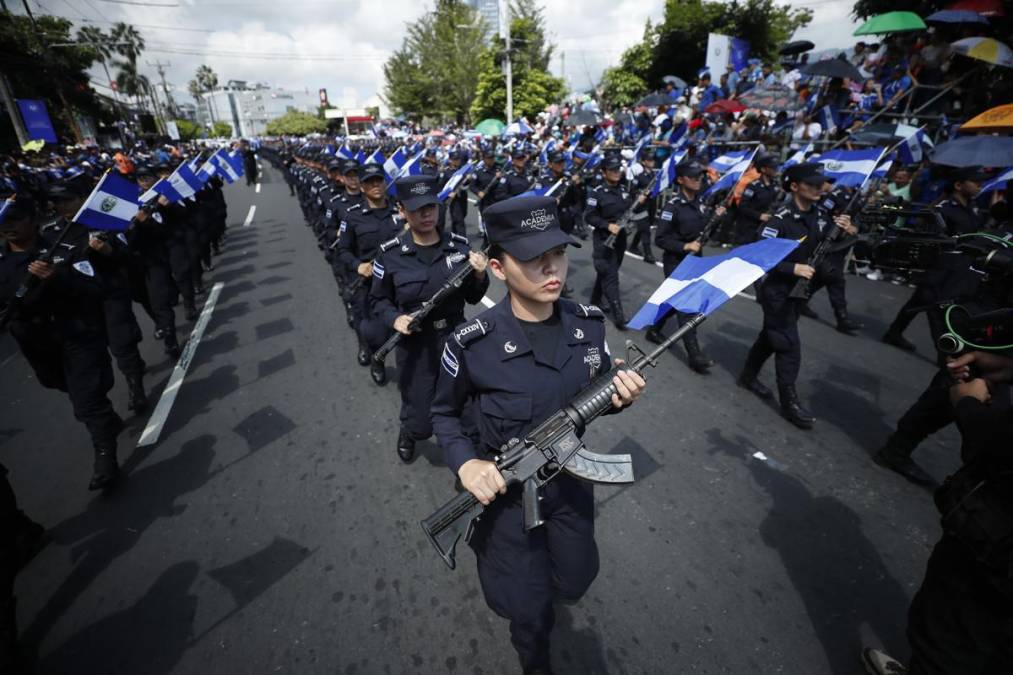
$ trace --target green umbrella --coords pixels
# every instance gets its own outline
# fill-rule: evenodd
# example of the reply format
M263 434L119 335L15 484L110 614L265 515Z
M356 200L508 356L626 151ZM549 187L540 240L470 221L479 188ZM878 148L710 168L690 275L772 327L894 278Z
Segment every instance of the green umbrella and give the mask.
M485 136L493 137L501 135L506 126L505 123L497 119L489 118L481 121L474 129Z
M879 35L902 32L926 30L927 26L916 13L904 11L894 11L872 17L854 32L854 36Z

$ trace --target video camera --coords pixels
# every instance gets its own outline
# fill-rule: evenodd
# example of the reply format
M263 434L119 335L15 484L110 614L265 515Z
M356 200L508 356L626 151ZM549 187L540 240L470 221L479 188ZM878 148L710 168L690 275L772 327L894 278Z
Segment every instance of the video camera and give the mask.
M992 235L980 234L961 241L959 237L955 249L972 257L972 268L984 275L984 279L975 297L966 303L954 303L945 308L944 319L948 331L937 340L937 349L946 354L955 355L972 349L1000 350L1013 349L1013 243Z

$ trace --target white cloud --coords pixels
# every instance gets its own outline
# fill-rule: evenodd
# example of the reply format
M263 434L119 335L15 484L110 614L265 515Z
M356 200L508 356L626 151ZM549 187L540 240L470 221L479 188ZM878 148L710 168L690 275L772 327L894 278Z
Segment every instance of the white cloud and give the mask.
M314 91L324 86L333 102L355 108L374 101L383 87L382 64L390 53L399 47L407 24L432 7L432 0L287 0L182 0L178 8L165 8L112 4L94 0L54 2L49 7L79 23L83 17L104 21L125 21L137 25L149 44L140 62L142 72L157 82L157 74L149 62L171 62L166 78L182 93L200 63L211 65L222 83L230 79L265 82L291 89ZM640 39L646 19L657 23L664 14L664 0L544 0L545 15L550 38L557 46L551 68L555 74L565 76L572 90L586 90L598 82L604 68L616 64L623 50ZM814 9L813 23L793 37L813 40L819 48L844 47L854 43L850 0L793 0L791 4ZM99 69L94 78L104 80ZM97 24L109 29L109 22Z

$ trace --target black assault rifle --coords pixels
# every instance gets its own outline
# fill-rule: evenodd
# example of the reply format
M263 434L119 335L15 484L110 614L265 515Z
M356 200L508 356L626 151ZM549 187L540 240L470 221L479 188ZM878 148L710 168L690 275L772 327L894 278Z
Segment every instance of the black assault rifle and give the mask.
M694 315L651 353L645 354L631 342L627 342L628 351L640 354L634 363L616 366L593 380L566 405L537 426L522 439L512 439L502 447L494 460L507 485L523 484L524 529L530 530L543 524L538 495L539 489L564 471L582 479L603 483L629 483L634 481L631 455L611 455L595 453L585 447L581 438L588 424L612 408L612 396L617 391L613 379L619 369L643 375L647 366L653 367L671 345L706 319L703 313ZM420 523L423 530L443 560L452 569L456 568L455 548L460 537L470 541L475 522L486 508L470 493L465 490Z
M633 226L632 216L635 209L641 205L639 200L642 197L648 196L653 189L657 181L660 174L660 170L656 170L650 183L643 189L637 192L632 205L625 211L617 222L620 228L627 231L628 235L631 231ZM605 248L614 249L617 238L617 234L610 233L604 242Z
M35 288L41 282L40 278L28 272L16 290L14 296L10 298L0 313L0 333L4 332L12 320L16 317L17 313L29 292ZM51 247L35 260L46 263L51 263L56 252L60 247L71 229L72 225L68 221Z
M410 332L417 330L426 317L456 291L460 289L468 275L474 271L470 264L470 261L466 258L463 264L449 276L440 288L428 299L423 302L420 308L410 314L411 320L409 327ZM400 340L406 336L396 330L381 347L375 351L372 358L377 365L382 364L389 353L395 349ZM482 253L486 254L489 249L483 249Z

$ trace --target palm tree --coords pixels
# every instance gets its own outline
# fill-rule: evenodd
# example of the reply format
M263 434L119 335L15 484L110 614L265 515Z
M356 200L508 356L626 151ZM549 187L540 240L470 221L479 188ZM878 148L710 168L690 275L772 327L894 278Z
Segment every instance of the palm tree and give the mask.
M137 58L143 50L145 46L144 38L138 30L132 26L123 22L119 22L112 27L110 34L112 42L116 43L116 52L128 60L132 65L136 66Z
M218 78L216 74L209 66L203 64L197 68L195 75L195 79L191 81L189 87L191 95L199 99L203 93L214 93L218 85ZM213 110L213 96L208 99L208 108L209 116L213 124L215 121L215 116Z

